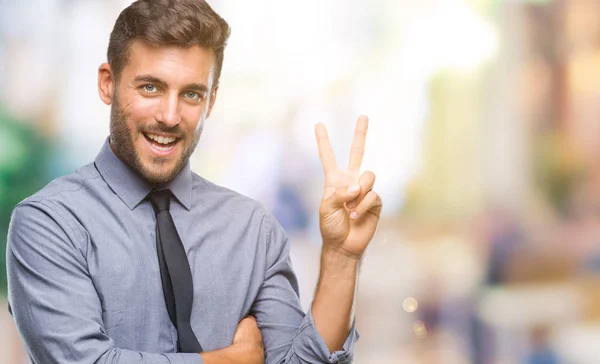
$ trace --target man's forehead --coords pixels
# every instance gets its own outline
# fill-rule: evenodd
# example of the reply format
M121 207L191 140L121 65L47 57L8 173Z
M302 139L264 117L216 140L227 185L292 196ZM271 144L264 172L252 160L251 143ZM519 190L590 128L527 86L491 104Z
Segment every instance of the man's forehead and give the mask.
M162 78L178 78L178 76L188 79L190 78L201 79L196 81L212 82L216 60L215 52L211 49L195 45L186 48L174 45L153 45L140 40L135 40L130 44L129 60L128 65L131 71L136 74L141 73L145 74L152 73L154 76Z

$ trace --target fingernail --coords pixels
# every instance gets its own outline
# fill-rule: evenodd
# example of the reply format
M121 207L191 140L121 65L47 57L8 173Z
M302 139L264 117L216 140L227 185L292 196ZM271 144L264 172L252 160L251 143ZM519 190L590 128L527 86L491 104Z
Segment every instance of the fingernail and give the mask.
M359 184L355 184L355 185L350 186L348 190L349 193L353 193L356 192L360 190L360 186Z
M354 212L351 212L350 217L352 219L357 219L359 215L356 211L352 211Z

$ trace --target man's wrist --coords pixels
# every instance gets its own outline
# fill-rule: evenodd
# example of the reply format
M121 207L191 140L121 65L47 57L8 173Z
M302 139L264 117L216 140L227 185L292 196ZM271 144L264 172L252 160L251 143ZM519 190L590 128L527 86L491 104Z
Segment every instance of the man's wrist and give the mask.
M348 264L355 264L360 262L362 258L362 254L357 254L350 252L342 247L336 244L323 242L321 256L328 259L328 260L344 262L347 261Z
M343 278L343 276L348 276L348 278L355 279L357 270L361 262L362 257L348 252L336 246L324 244L321 253L321 276L332 273L338 278Z

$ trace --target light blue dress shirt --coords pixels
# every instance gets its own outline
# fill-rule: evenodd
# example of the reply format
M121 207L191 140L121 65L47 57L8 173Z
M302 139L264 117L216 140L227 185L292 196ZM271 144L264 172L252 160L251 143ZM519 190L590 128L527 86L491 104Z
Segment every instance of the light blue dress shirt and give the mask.
M34 364L110 363L117 364L199 364L204 362L198 353L176 353L177 333L169 318L163 296L156 247L154 211L145 197L155 187L123 163L112 151L107 140L95 161L71 175L57 179L16 207L10 223L7 253L9 300L19 332ZM330 353L315 327L310 310L305 314L301 309L298 293L298 284L289 258L290 244L285 233L275 218L258 203L237 193L211 183L192 172L188 164L168 185L174 195L171 205L171 213L185 248L193 276L194 298L191 325L204 350L211 351L231 345L238 322L250 313L256 317L264 339L266 363L350 363L357 334L353 327L341 351Z

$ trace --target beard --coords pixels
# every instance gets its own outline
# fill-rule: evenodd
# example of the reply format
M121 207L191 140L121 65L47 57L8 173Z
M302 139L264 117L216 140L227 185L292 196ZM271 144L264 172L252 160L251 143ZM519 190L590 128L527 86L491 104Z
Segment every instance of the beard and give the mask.
M204 117L202 117L193 135L189 135L184 132L179 125L169 128L159 123L151 124L137 124L134 130L130 130L127 125L127 116L120 104L118 92L115 91L111 106L110 125L110 145L113 151L123 162L149 182L156 183L164 183L173 179L185 165L196 148L201 136L203 128ZM138 135L139 138L145 138L142 132L150 133L155 132L168 133L179 137L177 143L181 143L183 152L173 167L168 167L169 157L152 156L150 161L144 163L134 145L133 135Z

